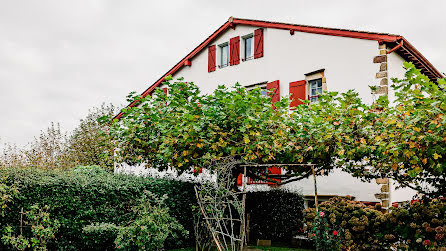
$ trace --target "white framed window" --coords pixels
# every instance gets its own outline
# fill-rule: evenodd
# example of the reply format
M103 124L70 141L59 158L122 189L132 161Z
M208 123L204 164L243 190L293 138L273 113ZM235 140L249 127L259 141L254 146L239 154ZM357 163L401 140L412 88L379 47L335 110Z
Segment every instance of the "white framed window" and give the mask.
M229 65L229 45L228 43L224 43L224 44L219 45L220 51L220 68L223 68Z
M254 49L254 39L253 34L250 34L243 37L243 47L244 52L243 57L244 55L243 61L253 59Z
M309 83L309 88L310 92L309 99L311 103L319 101L318 100L323 91L322 80L322 78L320 78L318 79L310 80Z

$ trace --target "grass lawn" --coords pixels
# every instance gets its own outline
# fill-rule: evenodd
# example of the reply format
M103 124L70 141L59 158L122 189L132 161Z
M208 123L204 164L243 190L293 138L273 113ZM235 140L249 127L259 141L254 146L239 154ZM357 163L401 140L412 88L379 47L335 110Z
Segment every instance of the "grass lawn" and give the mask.
M267 251L313 251L309 249L298 249L294 248L278 247L274 247L256 246L249 246L250 249L257 249ZM170 251L195 251L195 248L191 247L187 248L185 248L169 250Z
M251 246L248 248L254 249L258 249L268 251L312 251L308 249L291 248L283 247L274 247L256 246Z

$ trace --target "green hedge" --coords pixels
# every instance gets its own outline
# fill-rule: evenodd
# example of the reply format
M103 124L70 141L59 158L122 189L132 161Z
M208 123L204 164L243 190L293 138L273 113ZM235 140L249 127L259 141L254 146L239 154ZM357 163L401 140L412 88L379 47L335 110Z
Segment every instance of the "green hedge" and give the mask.
M158 179L128 175L108 173L99 169L84 168L73 171L55 171L28 169L2 169L0 172L8 176L7 183L16 185L19 191L19 195L10 207L5 216L0 221L1 226L9 225L18 226L20 208L28 209L35 204L50 206L51 216L60 221L61 226L54 240L49 243L49 250L78 250L93 249L110 250L114 249L114 235L92 236L84 233L82 228L90 224L101 222L123 225L128 224L131 215L130 211L137 201L146 190L160 196L166 194L168 198L165 203L170 209L170 213L190 232L189 236L184 236L180 239L168 241L167 246L172 247L179 245L193 245L193 220L191 206L196 203L192 183L163 179ZM0 249L6 248L0 244Z
M250 242L255 243L257 239L268 239L277 242L289 243L294 235L300 232L303 226L303 217L304 201L301 195L280 190L252 192L248 193L246 197L246 212L250 214L249 230Z

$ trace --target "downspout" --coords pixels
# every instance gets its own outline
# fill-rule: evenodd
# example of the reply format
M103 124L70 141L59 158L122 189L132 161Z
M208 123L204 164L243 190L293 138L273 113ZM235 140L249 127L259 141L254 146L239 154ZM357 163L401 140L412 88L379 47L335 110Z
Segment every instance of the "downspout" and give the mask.
M387 54L389 54L403 46L403 41L401 38L401 42L396 46L387 52Z

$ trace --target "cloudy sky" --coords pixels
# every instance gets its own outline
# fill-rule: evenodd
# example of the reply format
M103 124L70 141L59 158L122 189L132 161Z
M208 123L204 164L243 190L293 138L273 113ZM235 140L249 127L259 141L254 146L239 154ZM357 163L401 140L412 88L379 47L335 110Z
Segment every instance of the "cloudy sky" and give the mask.
M102 103L125 104L125 96L131 91L141 92L162 75L227 20L230 16L311 25L392 33L403 35L442 72L446 72L446 24L445 17L446 1L410 1L363 1L359 0L345 1L279 1L235 1L231 0L219 1L204 0L192 1L76 0L67 1L63 0L45 1L0 0L0 105L2 112L0 131L0 142L10 142L22 145L29 141L52 122L59 122L63 130L72 130L89 109Z

